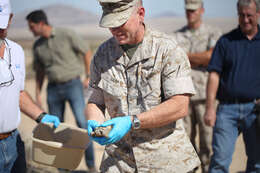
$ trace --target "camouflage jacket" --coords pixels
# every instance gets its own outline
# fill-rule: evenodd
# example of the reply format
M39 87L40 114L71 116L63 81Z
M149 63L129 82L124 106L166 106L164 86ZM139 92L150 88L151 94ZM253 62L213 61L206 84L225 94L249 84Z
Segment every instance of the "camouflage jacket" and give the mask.
M92 90L92 94L89 99L89 103L95 103L101 107L106 108L111 118L118 116L138 114L142 112L147 111L159 104L164 100L179 94L193 94L195 93L190 75L190 65L187 57L185 53L176 43L172 38L164 34L148 29L146 29L143 41L139 46L130 60L127 55L113 37L100 46L92 61L91 70L90 90ZM201 164L195 151L188 138L183 127L182 120L178 120L160 128L146 129L131 131L121 140L117 143L106 147L101 167L101 172L154 172L158 173L173 172L186 172Z
M221 34L220 30L217 29L205 24L201 24L201 26L196 30L189 29L188 26L185 26L181 29L177 31L174 35L180 47L182 47L186 53L197 53L206 51L214 47ZM205 99L206 97L206 90L207 80L208 74L206 70L207 67L195 67L197 68L192 68L192 72L191 74L194 84L196 92L195 96L190 99L192 100Z

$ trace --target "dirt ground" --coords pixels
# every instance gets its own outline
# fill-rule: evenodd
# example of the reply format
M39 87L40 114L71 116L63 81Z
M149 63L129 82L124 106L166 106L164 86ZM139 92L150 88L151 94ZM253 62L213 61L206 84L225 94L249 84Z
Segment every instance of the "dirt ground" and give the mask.
M36 124L35 122L23 115L22 116L22 120L19 129L26 146L26 155L28 164L29 171L27 172L34 173L38 172L41 173L53 173L58 172L57 169L52 168L47 166L39 165L32 161L31 156L31 141L32 131ZM236 144L235 152L233 156L233 159L230 170L230 173L242 173L245 168L246 164L246 159L243 141L242 140L242 136L240 135ZM103 147L95 143L94 145L95 153L96 166L99 167L101 161L103 149L105 149ZM70 124L75 125L75 121L71 111L68 104L67 106L66 104L65 121L66 123ZM26 89L31 95L34 99L35 84L34 80L27 80L26 83ZM87 168L84 161L84 157L75 172L87 172ZM42 95L45 100L46 97L46 81L42 91ZM43 107L47 110L46 103ZM196 172L200 173L200 170Z

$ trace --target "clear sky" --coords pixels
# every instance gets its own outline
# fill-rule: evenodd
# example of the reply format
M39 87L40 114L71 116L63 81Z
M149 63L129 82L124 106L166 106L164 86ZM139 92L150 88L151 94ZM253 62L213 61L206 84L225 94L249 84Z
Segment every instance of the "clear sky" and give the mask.
M101 13L101 9L99 5L97 0L11 0L12 8L14 13L18 13L28 9L29 10L38 9L48 5L61 3L74 6L91 12L95 14L100 15ZM171 12L184 17L184 0L143 0L146 11L146 17L152 17L163 13L167 13ZM237 0L204 0L205 16L212 17L235 17L237 13L236 12L236 4Z

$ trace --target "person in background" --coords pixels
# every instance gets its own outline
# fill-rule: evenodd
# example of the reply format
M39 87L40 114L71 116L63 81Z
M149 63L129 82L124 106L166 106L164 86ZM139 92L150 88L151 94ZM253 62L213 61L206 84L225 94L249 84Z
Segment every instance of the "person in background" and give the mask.
M36 36L40 38L36 40L33 47L34 63L34 69L36 73L36 98L38 105L42 105L41 93L40 94L45 76L48 78L47 95L47 100L49 112L58 116L63 123L64 119L65 104L67 100L71 107L76 120L77 125L81 128L86 128L86 119L84 113L85 101L83 91L84 87L87 88L89 79L90 69L89 69L91 58L91 52L88 46L74 31L63 28L57 28L49 25L47 17L43 10L36 10L29 13L26 17L30 31ZM93 145L92 144L86 149L85 156L87 166L91 172L95 172L95 167ZM80 76L82 72L82 58L84 59L85 73L86 74L83 84L81 81Z
M206 70L207 66L209 62L215 45L217 41L221 35L221 31L219 29L206 24L203 22L202 17L204 13L204 8L202 0L185 0L185 7L186 13L187 25L183 27L174 33L176 39L179 45L184 49L187 54L190 61L192 70L191 74L196 91L196 95L192 97L190 102L189 109L189 115L184 118L184 126L189 136L192 143L199 155L201 162L201 167L202 173L207 173L208 171L211 153L212 133L212 127L207 126L204 122L205 107L206 99L206 89L208 72ZM195 141L196 135L199 135L199 145Z
M200 165L200 161L183 127L182 118L187 115L188 109L189 99L195 92L190 74L191 70L189 61L185 53L170 36L154 30L145 25L144 21L145 11L141 0L98 0L103 10L103 14L99 25L109 29L113 37L103 43L98 49L91 63L91 73L89 89L90 96L86 111L88 115L88 132L92 139L98 143L106 146L100 168L102 172L117 173L122 172L135 173L152 172L163 173L172 172L185 173ZM95 137L91 136L92 132L98 127L105 127L108 126L113 126L107 137ZM105 117L110 117L109 121ZM106 109L108 114L104 113Z
M58 117L46 113L35 103L29 95L24 89L25 75L24 52L21 46L11 40L7 39L8 27L10 26L13 14L12 15L10 1L8 0L1 0L0 3L0 117L0 172L3 173L25 173L26 169L25 152L23 147L22 149L23 142L20 137L17 127L19 126L21 118L20 117L20 110L26 114L29 117L34 120L38 123L53 123L56 128L60 122Z
M260 64L260 29L258 24L260 13L259 2L255 0L238 0L237 7L239 26L225 35L223 35L217 43L208 67L209 74L207 88L206 111L204 119L206 124L211 127L213 127L213 155L210 164L209 173L228 173L234 151L236 139L242 131L243 135L243 139L245 144L246 154L248 158L247 161L246 173L256 173L260 172L260 141L257 135L256 123L255 122L257 116L254 110L256 100L260 98L260 72L259 68ZM215 108L215 101L217 97L219 104L217 110Z

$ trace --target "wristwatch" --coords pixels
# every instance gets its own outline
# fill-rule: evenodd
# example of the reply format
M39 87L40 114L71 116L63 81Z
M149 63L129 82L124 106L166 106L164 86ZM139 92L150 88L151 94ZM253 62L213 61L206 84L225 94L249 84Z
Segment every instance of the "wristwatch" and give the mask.
M46 112L42 112L37 118L35 121L38 123L40 123L43 118L47 113Z
M141 123L137 116L135 115L131 115L133 116L132 127L135 131L136 130L140 128L141 127Z

